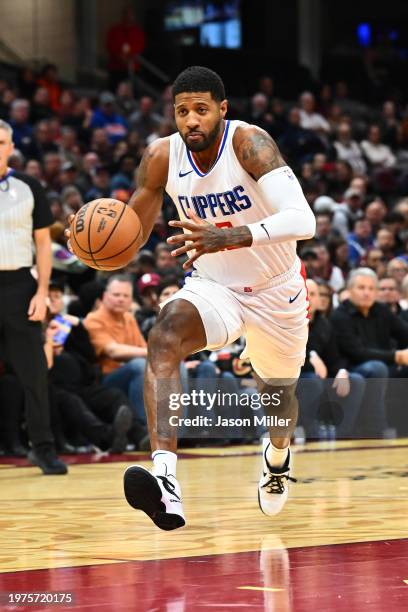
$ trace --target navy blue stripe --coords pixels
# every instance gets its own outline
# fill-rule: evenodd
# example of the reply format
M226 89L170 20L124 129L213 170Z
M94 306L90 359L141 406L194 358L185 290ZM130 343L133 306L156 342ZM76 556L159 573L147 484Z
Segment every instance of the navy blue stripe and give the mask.
M186 146L188 158L193 169L199 177L204 177L211 172L217 163L221 156L226 144L230 123L230 120L227 120L220 149L219 150L216 160L207 173L203 173L200 171L195 163L190 150Z

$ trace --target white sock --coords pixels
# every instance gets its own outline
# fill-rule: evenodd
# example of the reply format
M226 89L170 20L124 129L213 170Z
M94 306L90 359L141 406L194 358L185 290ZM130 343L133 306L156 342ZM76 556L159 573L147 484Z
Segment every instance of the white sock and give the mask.
M266 455L267 460L271 467L282 468L287 458L289 446L281 449L275 447L271 441L267 448Z
M176 477L176 471L177 455L170 451L162 450L158 449L152 453L152 458L154 466L152 472L156 475L164 475L168 476L171 475Z

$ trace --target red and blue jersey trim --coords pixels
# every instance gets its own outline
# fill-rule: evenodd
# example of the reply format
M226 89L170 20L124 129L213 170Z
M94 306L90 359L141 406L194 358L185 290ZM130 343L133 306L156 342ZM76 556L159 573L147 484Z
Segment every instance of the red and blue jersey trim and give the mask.
M198 176L203 177L207 176L212 170L215 166L219 160L222 154L226 144L227 140L230 123L230 120L227 120L222 139L219 148L217 156L213 164L207 173L202 172L195 161L193 155L186 145L187 156L190 163L193 169Z

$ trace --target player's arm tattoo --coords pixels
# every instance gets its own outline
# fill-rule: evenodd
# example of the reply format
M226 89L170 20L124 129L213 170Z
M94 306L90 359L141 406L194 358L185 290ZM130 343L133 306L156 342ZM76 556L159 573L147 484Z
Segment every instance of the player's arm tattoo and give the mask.
M146 179L146 175L149 163L153 155L150 149L146 149L144 152L137 170L137 177L136 175L137 183L137 187L139 188L144 186Z
M251 127L238 129L236 135L234 133L234 149L238 159L243 167L255 180L259 180L263 175L275 169L286 165L274 140L270 137L268 133L254 126L249 126Z
M158 175L156 166L154 165L157 160L157 152L149 146L144 152L137 171L136 181L137 185L137 191L147 186L152 187L148 183L154 182L154 188L160 192L164 192L164 182L161 177L156 176Z

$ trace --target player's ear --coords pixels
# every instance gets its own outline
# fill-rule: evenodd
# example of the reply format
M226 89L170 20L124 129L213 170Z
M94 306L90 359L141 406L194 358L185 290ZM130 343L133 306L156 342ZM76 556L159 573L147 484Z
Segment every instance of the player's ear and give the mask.
M220 104L220 112L223 118L224 118L227 112L228 108L228 102L225 98Z

